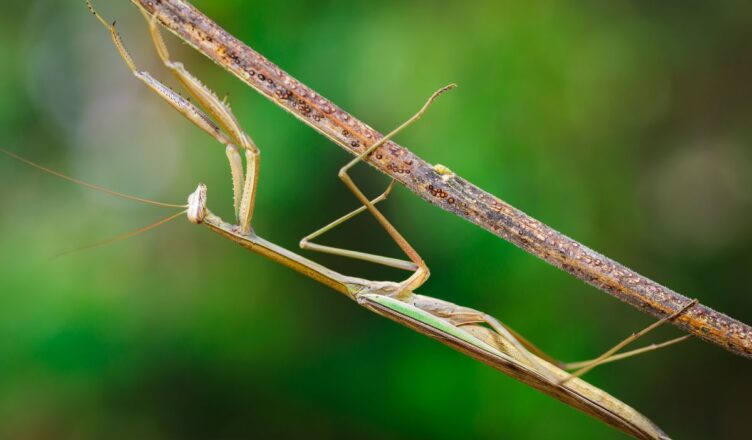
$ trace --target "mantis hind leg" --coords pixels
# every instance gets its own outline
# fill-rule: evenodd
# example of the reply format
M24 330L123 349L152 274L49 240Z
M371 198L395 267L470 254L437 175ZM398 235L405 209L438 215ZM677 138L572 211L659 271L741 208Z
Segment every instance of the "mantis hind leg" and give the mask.
M687 335L680 337L658 344L654 344L644 347L623 353L617 354L619 350L667 322L674 320L698 303L699 302L695 299L676 312L657 321L640 331L629 336L601 355L594 359L588 361L571 363L563 365L565 369L578 369L569 377L560 383L562 384L574 377L580 377L594 368L602 364L634 356L639 354L669 346L683 341L691 337L691 335Z

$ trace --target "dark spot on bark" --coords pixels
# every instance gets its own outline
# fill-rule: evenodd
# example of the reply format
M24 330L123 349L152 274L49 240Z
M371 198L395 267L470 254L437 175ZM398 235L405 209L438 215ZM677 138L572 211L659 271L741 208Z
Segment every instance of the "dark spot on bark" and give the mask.
M275 91L278 97L284 100L288 99L292 96L292 92L284 88L279 88Z

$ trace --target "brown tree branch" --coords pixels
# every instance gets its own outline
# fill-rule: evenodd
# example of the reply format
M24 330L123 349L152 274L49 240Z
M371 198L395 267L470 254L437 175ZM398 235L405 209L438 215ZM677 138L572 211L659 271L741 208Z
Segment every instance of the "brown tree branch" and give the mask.
M388 141L368 158L369 164L403 184L420 197L481 227L601 290L658 318L673 314L688 304L690 300L569 238L442 167L434 167L405 148ZM185 0L131 0L151 13L156 13L161 24L260 93L352 154L358 154L384 136L289 75L277 66L224 30ZM687 332L746 357L752 357L752 327L702 305L696 305L672 322Z

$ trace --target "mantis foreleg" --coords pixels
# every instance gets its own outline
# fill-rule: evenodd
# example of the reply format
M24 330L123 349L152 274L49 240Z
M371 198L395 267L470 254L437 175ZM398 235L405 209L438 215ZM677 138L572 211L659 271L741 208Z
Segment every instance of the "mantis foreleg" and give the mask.
M215 94L185 70L182 64L170 61L168 52L154 21L149 19L152 38L159 54L166 66L172 70L180 81L197 101L209 111L230 134L225 134L211 118L196 106L153 77L148 72L139 70L131 57L114 25L105 20L93 7L90 0L86 0L90 10L110 33L114 43L121 56L134 75L181 114L225 146L232 173L235 211L241 226L245 229L249 228L255 197L255 187L259 157L258 149L248 135L244 133L228 106L217 98ZM236 143L245 150L248 169L245 178L239 150Z

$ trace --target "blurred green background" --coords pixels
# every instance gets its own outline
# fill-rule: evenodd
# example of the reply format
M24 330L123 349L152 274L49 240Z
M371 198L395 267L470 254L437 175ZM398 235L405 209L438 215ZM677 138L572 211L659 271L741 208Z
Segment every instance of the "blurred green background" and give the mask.
M440 163L559 230L654 279L744 321L752 323L752 181L752 3L739 1L405 2L195 0L198 7L290 73L377 129L388 131L410 116L437 87L455 81L461 87L442 98L423 119L397 140L431 162ZM180 220L130 240L54 258L59 253L151 223L170 212L117 199L66 183L0 156L0 439L20 439L455 438L624 438L620 433L479 363L365 311L327 288ZM211 209L231 219L231 192L223 148L176 114L130 75L104 30L87 12L82 1L41 0L0 4L0 145L65 173L124 192L171 202L182 202L200 180L208 184ZM400 187L382 208L429 263L433 275L422 292L492 313L558 358L576 361L594 356L652 319L456 217L428 205ZM335 176L348 155L170 36L172 53L221 95L228 93L236 114L264 152L254 227L262 236L294 249L302 236L358 205ZM749 433L751 362L695 340L593 371L587 379L638 409L677 438L739 438ZM171 84L175 83L158 61L139 13L125 0L96 2L106 18L115 19L138 65ZM322 242L400 256L373 221L365 216L327 236ZM379 279L402 279L403 273L314 254L313 258L345 273ZM384 176L363 166L356 175L371 195L388 183ZM674 328L662 328L655 341L680 334Z

